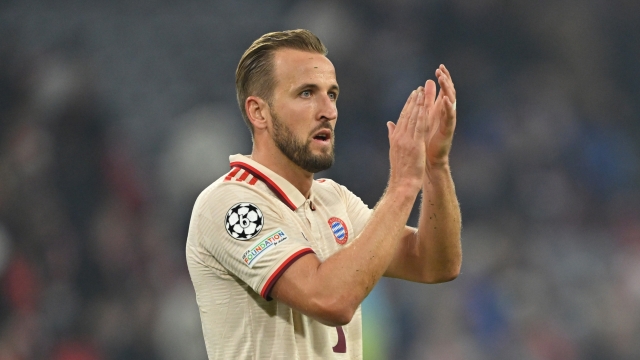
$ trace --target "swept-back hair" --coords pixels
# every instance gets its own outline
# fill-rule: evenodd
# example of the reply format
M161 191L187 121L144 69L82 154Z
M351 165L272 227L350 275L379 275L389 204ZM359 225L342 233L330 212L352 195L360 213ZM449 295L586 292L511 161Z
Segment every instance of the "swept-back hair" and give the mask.
M317 36L307 30L299 29L267 33L254 41L241 58L236 71L236 86L237 100L244 119L253 135L253 127L248 118L245 107L246 99L250 96L257 96L271 104L274 89L276 85L276 80L273 73L273 63L274 53L280 49L294 49L327 55L327 49Z

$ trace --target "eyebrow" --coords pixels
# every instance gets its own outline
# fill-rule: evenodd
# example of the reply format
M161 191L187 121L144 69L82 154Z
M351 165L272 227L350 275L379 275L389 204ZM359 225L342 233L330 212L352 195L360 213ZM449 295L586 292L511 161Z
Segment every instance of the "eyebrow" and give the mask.
M303 90L304 89L311 89L318 90L319 86L315 84L311 83L305 83L295 88L295 90L294 90L296 93ZM329 91L334 91L339 94L339 87L337 84L333 84L329 89Z

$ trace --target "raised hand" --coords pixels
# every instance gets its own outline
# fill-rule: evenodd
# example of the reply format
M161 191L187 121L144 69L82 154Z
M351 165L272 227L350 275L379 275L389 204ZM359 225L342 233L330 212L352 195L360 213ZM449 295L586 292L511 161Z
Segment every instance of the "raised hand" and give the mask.
M420 189L422 185L426 163L427 108L425 105L425 89L421 87L411 93L399 117L397 124L390 122L387 123L389 132L391 173L389 182L389 186L403 185L408 186L417 193Z
M425 85L425 104L428 114L426 143L427 155L427 170L436 167L440 167L448 165L450 151L454 132L456 124L456 92L449 72L444 65L441 65L435 72L440 88L436 99L436 89L434 81L428 80Z

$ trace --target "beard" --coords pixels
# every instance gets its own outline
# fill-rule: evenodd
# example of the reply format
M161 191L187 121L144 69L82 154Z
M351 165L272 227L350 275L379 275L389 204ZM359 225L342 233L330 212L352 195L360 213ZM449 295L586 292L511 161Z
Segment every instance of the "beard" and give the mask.
M304 170L312 173L316 173L327 169L331 167L334 161L334 141L333 130L328 122L323 123L312 131L312 133L324 128L330 129L332 133L331 140L331 146L328 151L324 151L318 155L313 154L310 148L312 140L311 138L305 142L297 138L293 133L288 126L279 120L275 113L271 112L274 130L273 139L276 145L285 156L295 164Z

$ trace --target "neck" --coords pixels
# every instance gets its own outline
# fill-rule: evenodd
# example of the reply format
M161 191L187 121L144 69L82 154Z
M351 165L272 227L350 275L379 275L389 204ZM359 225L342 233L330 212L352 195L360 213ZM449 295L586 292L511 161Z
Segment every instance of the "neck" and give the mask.
M288 181L294 186L307 198L309 197L314 174L307 171L301 168L284 155L277 147L262 148L254 144L251 156L252 160L253 160L268 168Z

